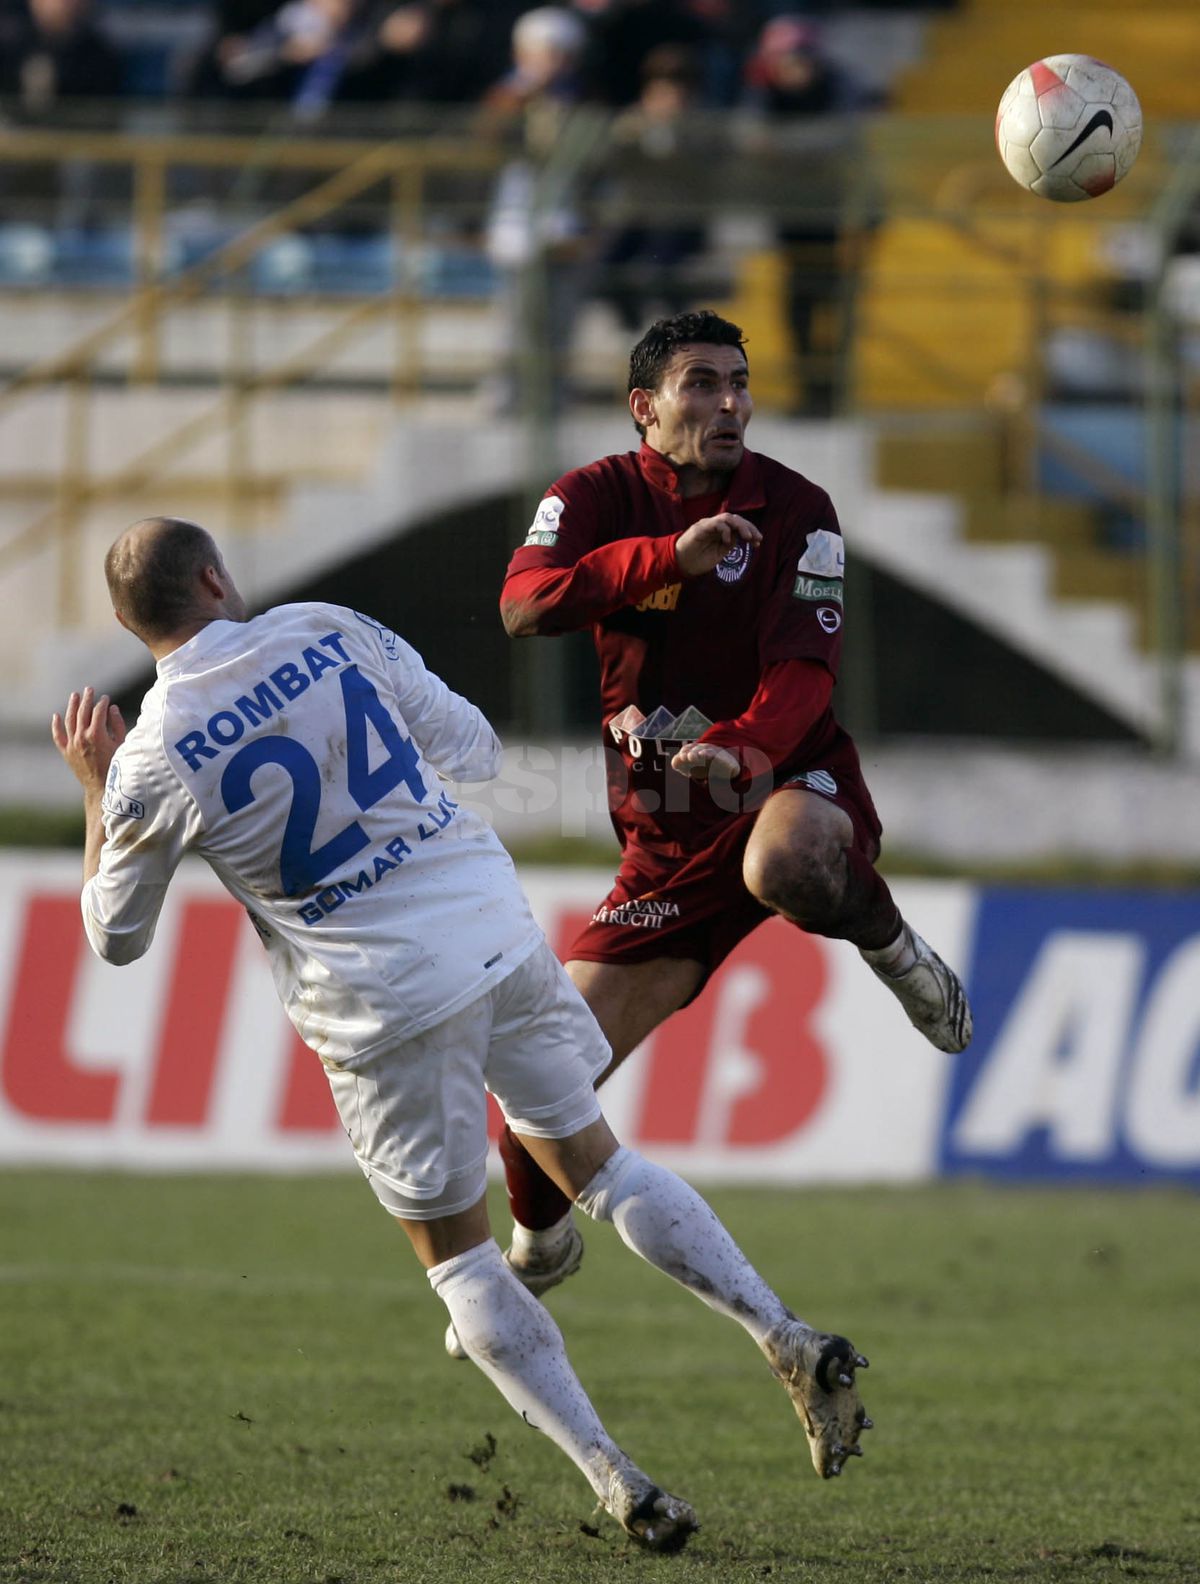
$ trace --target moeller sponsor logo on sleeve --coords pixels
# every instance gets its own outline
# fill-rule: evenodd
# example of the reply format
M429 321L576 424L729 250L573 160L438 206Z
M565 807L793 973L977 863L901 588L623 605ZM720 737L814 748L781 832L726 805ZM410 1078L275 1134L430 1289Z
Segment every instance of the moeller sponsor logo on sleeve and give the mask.
M555 495L547 496L541 503L524 541L525 546L553 546L557 541L561 515L565 507L565 500Z
M843 586L841 580L815 578L810 576L798 575L793 588L793 598L814 602L834 601L840 605L843 600Z
M841 536L826 529L820 529L807 534L806 549L797 563L797 574L792 593L794 598L817 603L832 602L841 605L843 601L844 547Z
M682 584L676 583L665 586L645 597L635 608L638 612L653 611L674 611L677 607Z

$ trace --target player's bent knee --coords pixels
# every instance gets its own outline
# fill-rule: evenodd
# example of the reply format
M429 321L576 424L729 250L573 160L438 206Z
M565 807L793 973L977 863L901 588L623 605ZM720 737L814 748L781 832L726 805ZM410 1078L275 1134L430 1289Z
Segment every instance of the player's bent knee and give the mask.
M830 925L836 919L844 891L844 882L835 863L824 853L761 851L747 851L744 867L744 878L748 891L764 906L805 927L816 929Z

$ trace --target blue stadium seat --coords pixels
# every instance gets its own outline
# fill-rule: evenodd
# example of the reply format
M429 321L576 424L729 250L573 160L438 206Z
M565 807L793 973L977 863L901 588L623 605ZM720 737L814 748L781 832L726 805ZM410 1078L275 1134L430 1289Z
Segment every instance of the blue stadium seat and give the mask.
M132 232L126 227L93 231L61 229L53 233L56 253L53 279L55 284L66 287L93 287L126 288L135 282L135 265Z
M8 287L36 286L44 284L53 278L56 251L53 233L44 227L26 223L14 223L0 226L0 285Z

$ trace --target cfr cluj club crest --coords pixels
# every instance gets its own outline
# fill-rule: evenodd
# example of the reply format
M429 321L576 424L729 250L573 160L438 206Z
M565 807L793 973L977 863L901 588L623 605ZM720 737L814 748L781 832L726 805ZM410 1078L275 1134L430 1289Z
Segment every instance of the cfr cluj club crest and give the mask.
M738 582L744 574L749 564L751 549L750 543L739 541L717 565L716 571L720 580L729 584Z

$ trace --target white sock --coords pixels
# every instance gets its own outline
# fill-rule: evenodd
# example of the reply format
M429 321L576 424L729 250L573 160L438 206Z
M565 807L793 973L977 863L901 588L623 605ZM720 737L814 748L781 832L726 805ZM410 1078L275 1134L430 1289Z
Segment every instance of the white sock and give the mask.
M577 1206L595 1219L612 1221L623 1241L640 1256L700 1297L709 1307L739 1322L759 1345L772 1330L795 1317L756 1272L706 1202L677 1175L622 1146L607 1161L576 1199Z
M514 1220L511 1241L511 1251L519 1264L529 1255L550 1255L557 1251L569 1237L573 1224L572 1212L569 1208L562 1219L549 1227L541 1229L529 1229Z
M445 1304L463 1348L526 1423L547 1435L577 1465L601 1501L609 1503L613 1473L636 1477L641 1473L609 1437L569 1362L560 1331L547 1310L523 1288L505 1264L497 1243L492 1239L427 1271L431 1286Z
M890 944L882 948L860 951L860 955L874 969L892 978L901 977L913 967L917 959L910 931L902 921L899 933Z

